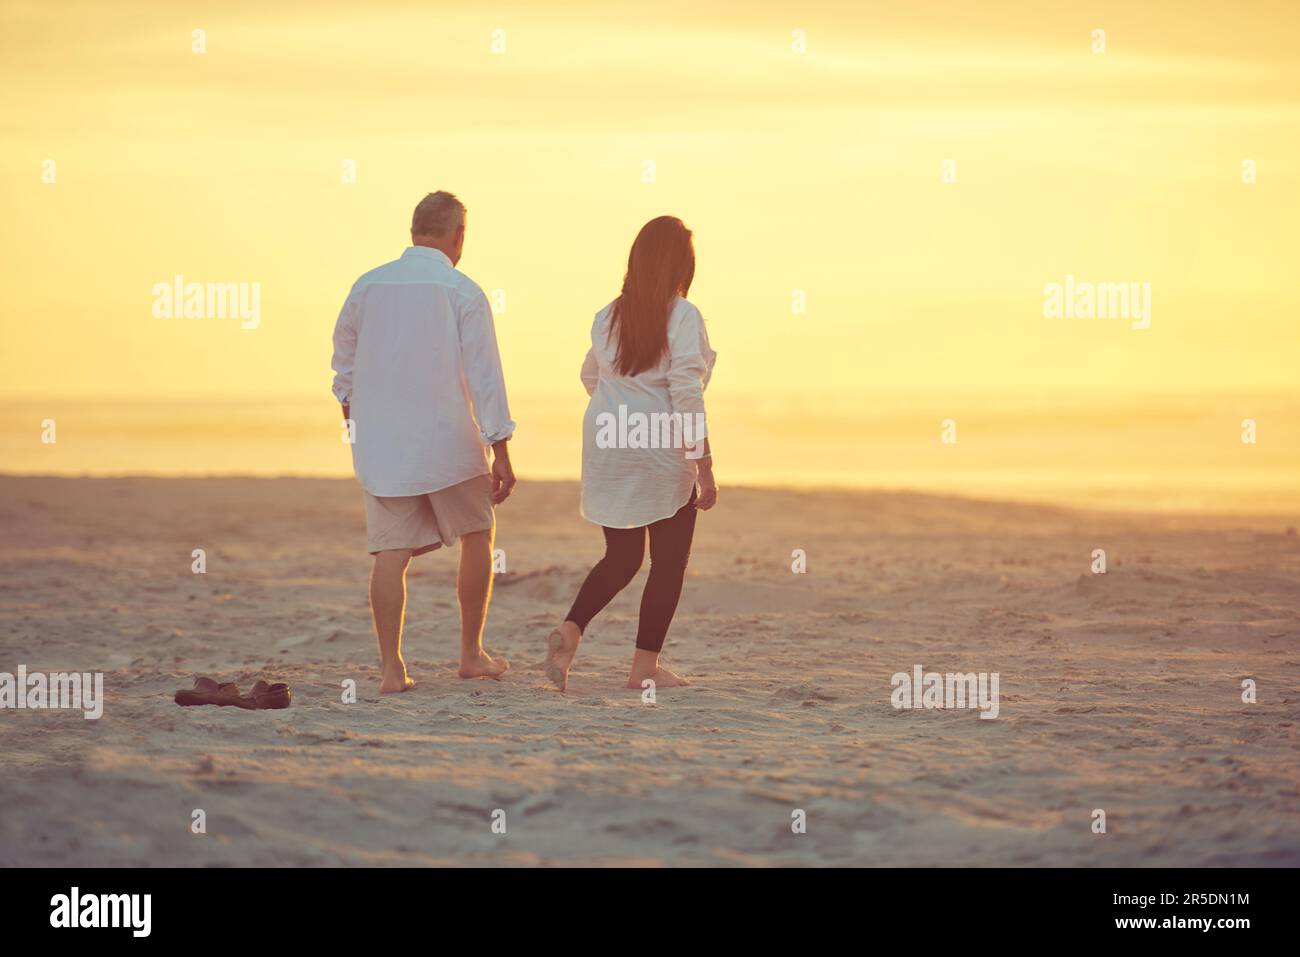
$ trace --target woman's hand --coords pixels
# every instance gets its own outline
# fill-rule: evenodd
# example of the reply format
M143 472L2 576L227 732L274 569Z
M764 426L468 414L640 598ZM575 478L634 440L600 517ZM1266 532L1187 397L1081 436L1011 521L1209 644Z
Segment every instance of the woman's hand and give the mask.
M712 472L711 461L706 467L702 465L699 471L699 493L695 507L699 510L709 510L716 504L718 496L718 488Z

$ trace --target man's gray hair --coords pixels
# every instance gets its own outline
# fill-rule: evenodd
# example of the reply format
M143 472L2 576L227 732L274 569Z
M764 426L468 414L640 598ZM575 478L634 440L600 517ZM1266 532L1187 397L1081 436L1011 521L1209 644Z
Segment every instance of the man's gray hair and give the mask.
M443 237L452 235L465 221L466 208L456 196L446 190L428 193L417 205L414 211L412 221L412 235Z

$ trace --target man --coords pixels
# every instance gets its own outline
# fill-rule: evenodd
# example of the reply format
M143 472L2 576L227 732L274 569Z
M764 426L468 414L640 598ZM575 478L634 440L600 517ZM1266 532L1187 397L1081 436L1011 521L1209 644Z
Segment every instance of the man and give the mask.
M457 587L461 625L460 677L500 677L509 663L483 651L482 633L491 592L495 505L505 501L516 483L506 446L516 426L510 417L491 310L481 287L454 268L462 256L466 208L453 194L441 191L428 194L415 208L411 229L412 244L398 259L365 273L353 286L338 318L333 337L334 394L341 404L352 445L354 469L364 493L369 551L374 557L369 596L381 661L381 692L402 692L412 687L401 652L406 570L411 557L461 541ZM486 448L493 451L490 469Z

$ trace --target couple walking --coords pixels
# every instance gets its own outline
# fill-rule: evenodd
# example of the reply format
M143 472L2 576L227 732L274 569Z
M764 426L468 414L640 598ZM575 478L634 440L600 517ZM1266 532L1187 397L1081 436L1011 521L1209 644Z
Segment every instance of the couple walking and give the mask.
M460 541L457 587L461 626L460 676L499 678L509 662L483 650L482 633L491 596L495 507L508 499L516 481L507 446L513 431L491 309L481 288L456 268L465 242L465 207L454 195L441 191L426 195L413 212L410 247L398 259L367 272L354 284L340 313L333 336L334 391L350 433L355 473L363 489L369 551L374 557L369 599L381 658L381 692L400 692L412 687L401 652L406 570L412 557ZM660 688L688 683L658 662L683 584L697 513L718 500L701 399L715 360L699 310L687 300L695 265L691 233L678 218L664 216L647 222L634 241L620 296L596 313L581 377L590 399L583 426L581 514L602 528L606 551L587 576L565 618L546 640L545 673L563 691L583 633L591 621L638 572L649 540L650 569L642 600L628 687L639 688L647 678ZM679 441L609 441L604 426L634 416L652 423L676 422Z

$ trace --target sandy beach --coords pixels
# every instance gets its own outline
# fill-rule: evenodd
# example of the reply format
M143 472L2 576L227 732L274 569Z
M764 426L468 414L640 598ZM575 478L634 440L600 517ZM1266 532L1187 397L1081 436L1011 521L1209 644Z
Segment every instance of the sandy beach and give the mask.
M103 671L106 701L100 721L73 711L0 710L0 865L828 865L1300 865L1300 542L1297 517L1116 514L900 493L728 489L724 472L720 506L701 518L681 608L667 640L666 662L696 682L648 703L624 688L642 576L589 629L567 694L549 688L540 669L544 640L599 552L600 534L578 516L576 483L525 481L497 515L507 571L498 576L485 643L513 663L502 682L456 678L455 555L436 551L411 566L405 647L416 690L381 698L368 607L360 491L352 480L0 478L0 671ZM1000 714L984 721L976 710L896 710L891 704L891 676L921 665L926 671L999 673ZM259 676L292 683L294 706L279 712L176 706L171 693L201 674L250 686ZM206 549L206 574L191 572L193 549ZM1107 573L1092 574L1093 549L1106 550ZM206 834L190 832L194 809L206 812ZM1242 680L1256 681L1257 703L1242 702ZM791 572L794 549L807 553L807 573ZM1106 811L1106 834L1093 833L1093 810ZM791 832L794 810L806 811L806 833ZM347 680L357 682L356 703L342 700ZM492 832L496 810L504 811L505 834Z

